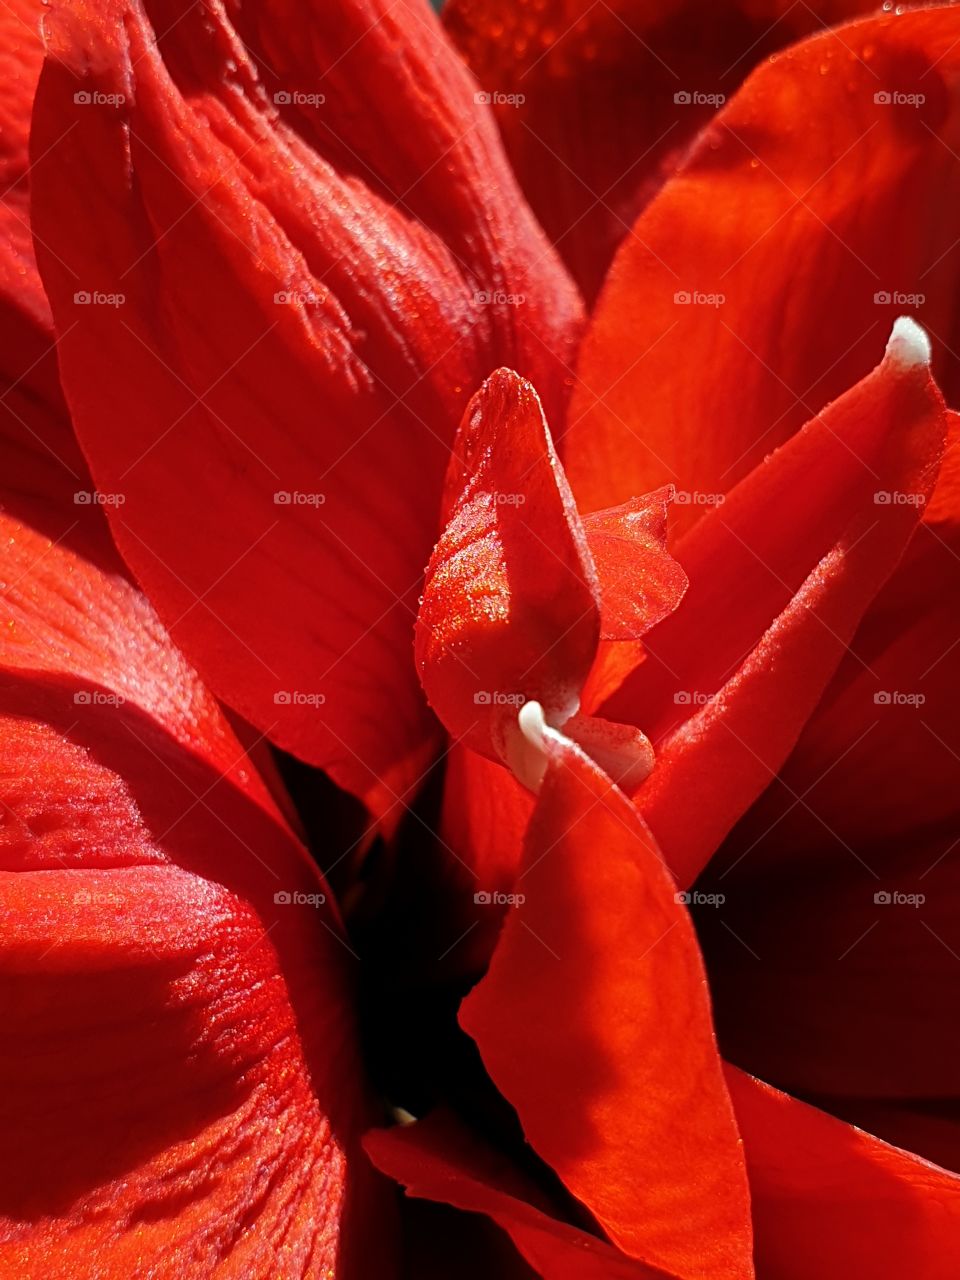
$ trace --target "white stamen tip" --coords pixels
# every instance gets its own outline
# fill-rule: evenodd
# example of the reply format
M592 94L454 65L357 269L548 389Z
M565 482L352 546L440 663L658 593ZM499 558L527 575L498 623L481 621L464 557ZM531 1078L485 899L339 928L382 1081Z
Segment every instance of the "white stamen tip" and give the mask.
M519 712L518 718L519 726L526 740L541 753L545 751L544 740L547 728L543 708L538 701L532 700L524 703Z
M895 321L886 347L885 358L898 368L907 369L930 365L931 359L931 347L930 340L926 332L918 322L909 316L901 316Z

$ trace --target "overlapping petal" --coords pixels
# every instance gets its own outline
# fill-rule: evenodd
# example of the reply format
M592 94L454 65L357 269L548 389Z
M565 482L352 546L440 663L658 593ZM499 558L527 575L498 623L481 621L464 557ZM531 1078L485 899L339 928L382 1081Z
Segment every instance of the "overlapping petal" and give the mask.
M629 802L579 750L560 739L547 745L552 757L526 838L524 866L516 887L525 900L510 912L488 973L461 1007L461 1023L477 1041L493 1081L517 1109L528 1141L590 1209L613 1241L627 1255L681 1277L752 1276L748 1196L738 1139L715 1048L701 962L688 917L653 839Z
M586 538L534 387L509 370L497 371L469 405L456 441L447 484L452 516L430 559L416 631L416 662L429 702L450 732L478 751L500 760L512 756L518 709L529 698L540 702L550 720L560 724L574 713L600 638L600 588Z
M631 641L644 634L676 609L686 589L687 579L681 565L666 553L668 508L671 495L668 488L634 498L620 506L585 515L583 522L590 550L601 586L601 633L604 640Z
M953 7L889 14L818 35L762 65L700 136L690 158L638 220L618 254L584 343L563 455L574 493L586 508L608 505L668 482L686 497L687 525L703 515L713 495L725 493L820 407L862 377L877 360L897 308L914 312L933 337L936 369L949 401L956 390L954 296L959 264L956 72L960 66L960 11Z
M512 1166L486 1147L450 1115L435 1114L417 1124L369 1134L363 1143L378 1167L406 1186L408 1195L438 1200L468 1211L486 1214L508 1233L519 1251L545 1280L566 1280L575 1275L591 1280L665 1280L666 1274L617 1252L607 1243L554 1217L546 1197L525 1183Z
M132 587L4 515L0 644L0 786L5 817L0 852L0 908L4 919L0 973L4 1035L0 1266L11 1274L127 1276L144 1274L162 1256L164 1272L273 1276L281 1257L288 1274L364 1275L355 1216L385 1213L356 1141L370 1114L358 1074L347 954L323 884L207 691L162 631L150 607Z
M419 141L402 160L413 187L428 151L432 157L431 202L443 191L460 237L426 219L413 191L403 203L377 177L391 148L380 146L369 169L340 150L329 161L288 121L303 92L285 65L257 66L219 5L113 3L96 9L66 0L48 17L50 54L38 91L33 130L33 214L38 256L57 325L62 375L75 426L101 491L125 499L111 510L113 535L175 637L220 695L270 736L383 808L430 751L430 726L408 657L420 575L434 538L437 502L450 441L468 394L503 360L536 377L545 397L558 406L578 319L578 301L510 180L489 117L431 15L357 3L337 8L340 34L353 22L359 35L349 62L374 129ZM331 86L312 86L309 106L327 112L330 130L353 155L352 109L331 67ZM319 7L305 27L320 44L330 33ZM442 92L431 101L419 77L429 72ZM246 8L243 28L257 27L257 8Z
M641 725L657 745L658 765L637 799L678 879L688 883L702 868L728 831L776 774L848 648L859 621L902 554L935 481L946 433L946 413L926 363L925 338L910 320L896 325L887 354L875 371L808 423L804 430L757 469L683 539L677 554L692 583L680 609L647 638L649 657L604 708L609 717ZM687 805L685 797L696 792L697 805Z
M875 8L871 0L820 0L800 4L785 0L721 3L698 0L615 0L611 3L568 0L452 0L443 8L446 25L492 101L508 151L531 205L589 297L595 296L617 244L630 237L633 220L678 163L693 136L754 65L776 49L827 25Z

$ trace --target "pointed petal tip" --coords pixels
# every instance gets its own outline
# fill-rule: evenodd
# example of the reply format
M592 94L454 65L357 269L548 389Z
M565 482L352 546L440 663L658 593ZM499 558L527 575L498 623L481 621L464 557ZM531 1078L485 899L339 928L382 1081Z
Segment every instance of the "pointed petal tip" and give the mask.
M916 320L909 316L900 316L894 323L885 351L885 359L897 368L905 370L931 365L931 346L928 334Z

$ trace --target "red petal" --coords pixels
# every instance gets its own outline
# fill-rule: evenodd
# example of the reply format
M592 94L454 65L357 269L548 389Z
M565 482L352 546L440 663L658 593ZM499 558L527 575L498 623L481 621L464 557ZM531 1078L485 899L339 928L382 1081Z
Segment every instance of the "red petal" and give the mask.
M451 507L451 519L430 560L416 632L416 660L427 699L452 735L493 759L508 759L519 706L526 700L539 700L551 722L560 723L576 710L579 694L591 666L599 638L599 594L589 549L534 388L509 370L499 370L487 382L468 407L454 449L447 492L459 493Z
M37 269L29 224L28 137L33 98L44 53L38 29L42 8L34 2L17 3L0 5L0 324L4 338L0 355L0 472L3 478L3 508L43 530L54 540L66 539L114 570L120 565L111 545L101 510L91 501L93 484L73 435L60 390L52 321Z
M569 284L519 192L490 113L477 100L476 85L447 40L432 10L418 0L351 0L333 5L317 0L253 0L237 7L237 31L268 71L268 85L276 100L278 88L293 101L279 104L280 115L340 171L359 174L363 181L436 233L489 297L486 304L498 318L487 372L500 363L518 368L538 386L555 413L558 371L554 356L569 356L576 306ZM320 87L327 96L321 110L309 100Z
M368 1133L363 1144L378 1168L406 1186L408 1195L440 1201L471 1212L486 1214L509 1234L517 1248L545 1280L659 1280L666 1275L619 1253L608 1244L556 1218L506 1161L487 1148L449 1114L435 1114L416 1124Z
M651 655L604 709L609 718L637 723L657 744L657 766L638 800L675 874L685 884L695 876L736 821L778 771L842 657L867 606L900 557L935 478L945 431L944 407L925 365L901 361L897 328L890 353L878 369L812 421L695 527L677 551L692 584L681 608L644 641ZM914 330L920 357L923 337Z
M766 792L743 823L737 837L754 849L750 862L756 863L769 854L781 865L820 847L844 842L864 852L915 839L920 814L925 831L955 825L958 809L957 771L960 754L960 686L957 664L960 653L960 529L948 516L954 450L944 454L944 464L923 521L896 572L877 597L854 638L853 651L844 660L781 773L780 783ZM775 826L775 850L763 837ZM806 797L803 806L795 803L797 794Z
M701 962L690 922L650 835L632 806L578 750L560 740L544 781L525 844L525 870L516 883L525 900L509 914L489 971L462 1006L461 1023L477 1041L492 1079L518 1111L527 1138L625 1253L682 1277L751 1276L749 1208L737 1136L715 1048Z
M585 343L563 453L574 492L585 508L603 507L670 481L687 497L687 523L705 513L704 498L727 491L822 405L861 378L879 357L892 317L923 295L916 314L933 336L949 399L957 382L954 306L960 254L956 209L960 194L960 163L954 126L960 50L960 10L944 8L883 16L822 34L761 66L700 138L690 159L639 219L615 261ZM877 101L877 95L903 95L895 102Z
M909 1275L931 1280L953 1280L960 1243L960 1179L789 1097L736 1070L728 1068L727 1077L742 1134L749 1172L756 1238L757 1272L770 1280L849 1280L853 1275L893 1280Z
M0 259L0 298L4 307L23 311L34 324L45 326L49 321L49 311L37 272L29 224L28 139L32 105L43 57L39 26L42 9L34 0L11 0L0 8L0 228L2 232ZM9 359L9 344L7 340L3 353L4 362Z
M626 237L637 214L671 172L695 132L715 113L714 97L729 96L752 67L776 49L824 25L876 7L872 0L815 0L812 4L781 0L717 5L709 0L673 0L653 5L642 0L612 0L599 5L588 0L451 0L444 8L444 21L484 88L490 92L510 157L533 208L589 297L595 296L617 244Z
M158 41L141 8L115 0L94 13L76 0L49 17L51 57L41 78L34 118L33 210L39 259L60 336L59 357L74 422L100 490L126 498L110 515L117 542L177 639L228 703L278 742L379 804L387 804L430 749L432 732L408 658L420 575L436 533L436 508L452 435L468 394L504 358L532 374L558 404L578 317L578 301L511 186L492 130L434 20L339 6L337 16L370 26L351 63L369 117L437 153L430 190L443 189L476 220L460 231L483 248L464 260L406 206L396 207L367 172L330 166L278 117L270 73L265 86L221 10L204 5L153 5ZM76 292L101 295L97 304L75 305ZM334 94L326 105L334 128L341 122ZM446 92L432 100L426 87L438 77ZM471 137L444 154L461 132ZM299 13L294 38L306 38ZM106 98L78 104L75 94Z
M2 1069L0 1269L9 1274L74 1277L95 1261L98 1277L129 1277L148 1255L187 1275L227 1269L251 1277L275 1275L279 1250L296 1273L317 1266L338 1275L358 1274L354 1213L380 1213L355 1139L367 1110L358 1076L347 980L350 962L331 905L315 905L326 888L260 782L213 700L168 640L140 594L3 516L0 735L0 790L5 819L0 845L5 1054Z
M601 626L603 639L629 641L640 637L677 608L687 587L686 575L679 563L666 553L667 510L670 499L670 489L661 489L616 507L583 516L583 525L601 586Z
M457 885L461 908L448 912L445 961L456 972L473 976L484 973L499 935L507 899L506 895L513 891L520 864L524 836L533 807L533 797L507 770L462 745L455 744L447 756L440 826L442 849L450 875ZM478 903L475 894L486 895Z

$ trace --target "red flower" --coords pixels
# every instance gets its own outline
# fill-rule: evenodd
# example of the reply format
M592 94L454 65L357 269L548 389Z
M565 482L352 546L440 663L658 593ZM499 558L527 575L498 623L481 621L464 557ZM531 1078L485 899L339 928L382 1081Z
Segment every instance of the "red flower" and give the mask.
M32 7L6 10L11 67L0 102L3 220L2 732L4 1101L0 1270L19 1275L514 1275L628 1277L952 1276L960 1228L952 999L956 997L957 521L955 454L944 447L956 391L954 311L960 15L944 7L821 29L865 5L502 5L454 0L445 21L472 69L418 0L340 0L331 6L56 0L37 39ZM450 1210L398 1205L391 1179ZM734 95L750 64L808 31L815 35L764 63ZM387 1104L423 1118L387 1129ZM361 819L320 771L364 803ZM709 57L690 32L715 23Z

